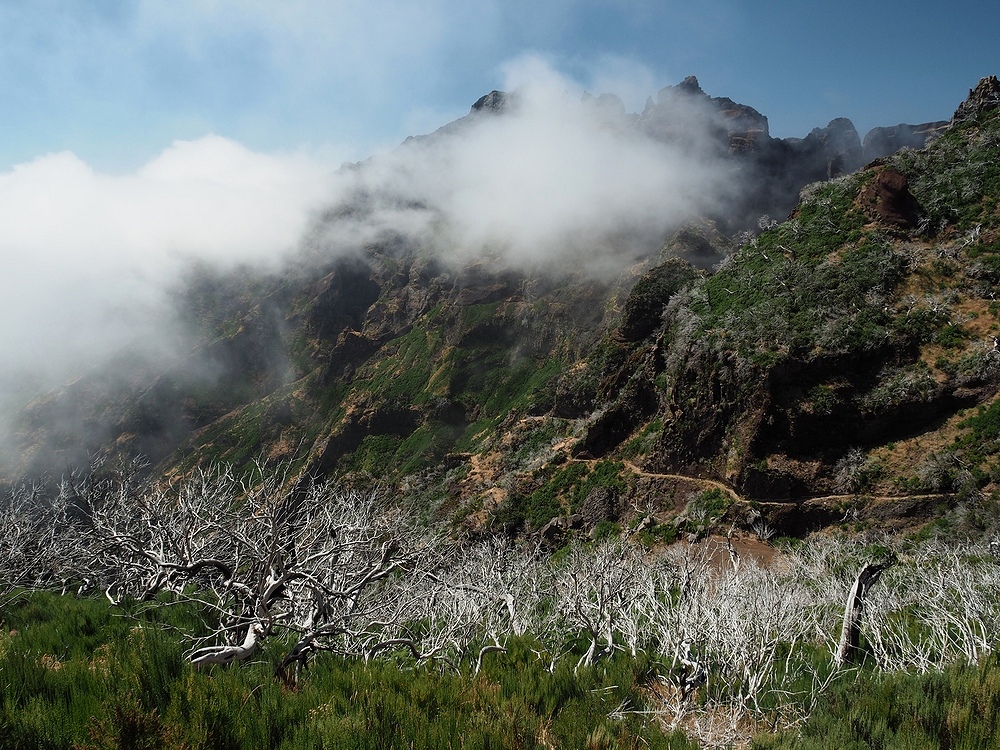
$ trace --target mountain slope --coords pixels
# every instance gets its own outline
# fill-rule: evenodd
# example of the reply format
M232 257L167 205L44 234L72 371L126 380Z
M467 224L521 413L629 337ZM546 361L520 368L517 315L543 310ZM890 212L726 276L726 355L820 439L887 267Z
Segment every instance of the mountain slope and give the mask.
M928 149L887 155L854 174L865 152L852 124L839 120L799 141L771 139L765 118L751 108L704 94L694 79L663 90L641 115L629 116L611 99L594 100L612 125L668 143L689 143L721 160L745 189L649 245L625 234L593 238L589 256L622 259L599 274L568 257L545 266L511 263L498 248L458 259L441 252L434 239L391 230L368 238L349 253L328 254L324 238L344 223L364 223L378 204L402 199L361 192L321 217L302 257L279 273L192 271L179 300L198 346L166 370L140 364L125 382L90 377L26 410L21 468L44 469L46 456L109 452L146 454L160 472L177 473L209 460L247 468L256 460L292 466L292 475L333 474L353 483L388 482L428 513L451 517L471 532L489 526L538 529L560 514L579 513L578 526L653 509L659 519L719 515L736 495L767 502L771 520L789 533L836 518L831 510L790 517L789 508L809 508L808 498L868 494L938 496L982 491L991 481L998 309L992 301L999 250L995 79L983 81L948 129ZM484 118L505 118L518 102L494 91L463 120L402 148L455 138ZM805 182L834 178L807 188L789 220L753 233L759 214L782 215ZM62 415L72 402L87 430L60 431L52 415ZM914 129L935 135L940 123Z
M992 481L994 445L982 439L991 436L992 406L976 417L969 407L993 403L998 381L996 278L992 270L1000 246L998 120L995 108L996 79L984 79L947 132L924 151L905 151L873 163L860 172L807 190L790 220L761 234L736 251L717 272L692 284L665 306L665 324L644 346L651 365L642 388L659 383L656 405L646 413L663 424L645 463L655 470L702 474L730 482L739 492L757 499L794 499L831 494L977 491ZM600 432L589 440L604 454Z

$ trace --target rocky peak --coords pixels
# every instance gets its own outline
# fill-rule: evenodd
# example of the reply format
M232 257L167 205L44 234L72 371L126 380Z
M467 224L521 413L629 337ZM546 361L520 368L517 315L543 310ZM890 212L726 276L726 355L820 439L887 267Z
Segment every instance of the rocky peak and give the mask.
M712 99L727 126L731 150L736 151L744 150L747 143L755 146L770 138L768 121L766 117L752 107L738 103L726 97Z
M769 138L768 122L766 117L750 106L735 102L731 99L712 97L705 93L695 76L688 76L677 85L665 87L658 92L656 102L650 97L640 118L640 125L652 137L662 140L683 142L696 131L707 134L724 149L733 152L744 152L753 150Z
M513 96L505 92L493 90L476 101L471 108L471 112L478 112L483 111L497 114L501 114L510 108L513 100Z
M704 92L695 76L688 76L678 84L664 87L657 94L656 103L650 97L647 101L647 111L653 108L669 106L679 99L693 98L709 100L708 95Z
M687 77L676 86L676 90L682 91L689 94L693 94L704 95L704 91L702 90L696 77L692 75Z
M828 158L827 178L831 178L853 171L863 165L863 155L861 139L852 121L847 118L835 118L824 128L816 128L805 138L806 143L814 142L816 148Z
M968 98L958 107L952 119L953 124L973 119L984 112L997 108L1000 104L1000 82L994 74L981 79L975 88L970 90Z

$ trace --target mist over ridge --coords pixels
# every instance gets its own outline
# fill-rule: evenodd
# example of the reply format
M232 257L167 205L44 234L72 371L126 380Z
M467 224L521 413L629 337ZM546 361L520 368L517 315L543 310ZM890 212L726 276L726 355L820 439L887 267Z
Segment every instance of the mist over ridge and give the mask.
M69 152L44 156L0 176L0 194L7 197L0 218L0 244L11 258L10 272L0 281L5 319L19 321L0 333L0 343L12 355L0 369L3 443L19 428L6 422L29 397L103 369L128 382L131 361L148 373L181 366L195 382L217 383L227 368L210 359L190 357L194 343L185 324L185 287L202 272L225 275L242 266L250 275L325 268L338 259L362 258L370 245L401 242L453 269L481 262L494 269L559 277L568 274L610 281L635 262L660 251L668 234L688 221L709 219L725 236L754 225L760 213L789 211L800 185L859 167L862 146L849 121L789 142L769 138L766 118L748 106L707 96L692 77L649 98L643 113L629 113L615 94L591 95L540 58L527 55L508 65L504 92L484 96L465 117L357 163L334 167L306 153L265 156L219 136L177 142L130 175L100 174ZM706 268L721 258L713 250L696 262Z
M689 148L655 140L635 127L636 115L627 115L620 101L589 98L539 60L524 60L511 79L513 94L503 96L501 111L485 107L427 137L411 139L393 152L380 155L339 175L346 185L337 192L348 197L359 192L368 200L359 220L368 228L410 232L437 245L446 260L469 261L488 246L512 266L542 268L561 263L619 267L630 258L608 258L607 239L632 236L647 253L661 243L666 231L686 218L712 213L736 188L734 171L714 149L710 134L691 128ZM331 237L336 244L337 227L331 226Z
M627 116L582 102L574 84L534 58L514 69L507 83L518 91L518 109L501 118L481 117L449 136L416 141L338 171L306 154L264 156L217 135L175 143L132 174L100 174L70 152L45 155L0 175L0 245L8 261L0 285L4 320L17 321L0 332L7 366L40 374L50 387L79 373L124 346L147 348L172 337L164 329L166 296L189 262L282 266L319 210L330 207L342 217L310 233L312 244L322 235L321 255L357 252L366 242L388 231L428 244L448 260L470 261L486 246L512 264L544 266L551 262L608 263L603 237L626 234L641 237L647 252L669 226L711 204L723 189L719 164L655 142L628 128Z

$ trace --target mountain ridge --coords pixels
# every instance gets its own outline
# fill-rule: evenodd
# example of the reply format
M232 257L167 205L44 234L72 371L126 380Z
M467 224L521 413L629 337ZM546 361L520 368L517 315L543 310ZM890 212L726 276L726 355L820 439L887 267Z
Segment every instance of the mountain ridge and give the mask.
M946 420L955 434L961 409L990 404L998 386L988 338L996 328L990 300L997 233L989 157L973 159L983 170L980 212L973 198L925 176L956 170L982 132L994 133L992 85L986 78L946 131L937 123L870 131L863 144L849 121L835 121L801 139L772 139L764 116L744 105L706 95L693 77L662 91L632 123L662 141L696 138L696 147L726 154L760 191L738 197L720 216L693 217L615 276L602 278L568 267L540 273L481 258L457 264L391 231L348 254L285 274L191 272L182 303L202 344L190 361L149 377L133 390L91 378L29 407L21 434L23 454L47 459L79 436L52 429L74 398L93 453L147 453L161 474L180 474L205 461L289 463L293 475L332 474L349 483L390 482L429 514L449 517L468 533L491 525L538 531L554 517L587 509L588 526L646 505L662 520L681 514L702 479L724 483L746 498L801 507L807 498L868 492L960 495L955 486L968 450L952 450L935 481L904 476L891 453ZM499 91L479 99L467 117L504 116L518 105ZM922 138L930 149L878 155L859 173L846 169L876 150ZM992 480L986 454L964 491L988 492ZM331 209L316 230L366 211L364 203ZM672 129L671 111L694 102L684 115L697 132ZM775 507L771 520L796 534L806 527ZM793 191L798 203L788 222L773 221ZM422 139L454 137L465 117ZM618 118L625 112L613 100L593 101ZM657 482L653 475L685 475L690 482ZM825 181L799 193L816 173ZM49 468L26 459L21 469ZM650 476L632 475L625 461Z

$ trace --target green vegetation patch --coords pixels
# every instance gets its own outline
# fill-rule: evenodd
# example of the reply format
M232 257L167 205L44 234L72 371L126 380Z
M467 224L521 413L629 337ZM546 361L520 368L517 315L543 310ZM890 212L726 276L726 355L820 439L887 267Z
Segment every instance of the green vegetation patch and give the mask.
M860 397L859 404L863 413L872 414L884 413L905 404L920 403L930 401L938 386L928 365L921 360L914 364L901 367L887 367L880 373L878 381L874 387Z
M263 654L260 662L237 669L194 670L185 663L179 639L152 621L191 625L199 614L188 607L163 607L120 614L106 602L39 593L21 600L3 611L0 649L0 748L60 750L137 749L203 750L350 748L539 748L546 747L697 748L680 734L667 734L635 714L616 721L607 717L619 705L642 707L642 690L655 670L650 658L619 654L595 667L573 668L572 660L561 660L552 670L536 655L539 645L529 640L512 643L508 653L489 655L479 673L441 671L437 666L408 667L385 661L363 662L331 657L319 659L293 691L273 677L280 652Z
M949 129L928 148L920 151L904 150L892 157L893 164L908 178L910 190L921 205L930 229L936 231L948 225L963 229L994 227L1000 225L997 207L1000 196L1000 120L995 111L980 118Z
M653 448L663 429L663 423L662 418L656 417L645 425L631 438L623 445L620 451L621 455L627 458L633 458L648 454Z
M1000 452L1000 399L987 406L979 406L975 414L959 423L959 427L969 431L956 438L954 446L962 450L963 456L968 463L978 466L984 462L988 456L992 456Z
M689 502L686 507L684 513L690 524L696 526L709 526L722 518L733 503L733 496L719 488L713 488L702 492Z
M538 529L555 517L577 511L593 489L604 487L621 491L625 489L624 465L619 461L601 460L591 465L585 462L573 461L559 465L550 464L541 470L542 484L528 495L517 495L499 512L497 519L501 524L510 528L517 528L526 523L530 528Z
M898 335L919 343L929 343L937 337L939 331L949 322L949 314L943 310L934 310L924 307L920 307L908 311L893 318L891 325L892 330Z
M420 326L414 328L406 334L388 343L382 350L384 356L377 360L376 364L361 374L365 381L364 390L384 400L412 404L426 403L432 396L427 387L434 369L435 358L441 353L442 337L440 332L434 328Z
M841 679L817 706L815 713L797 730L775 735L757 737L752 746L756 750L796 749L801 750L865 750L877 748L885 750L934 750L941 748L975 750L1000 747L1000 659L994 654L977 666L955 665L940 673L871 675L866 679Z
M822 353L872 349L884 343L891 321L884 299L906 274L906 261L878 236L863 234L864 216L853 205L858 178L851 178L814 188L793 219L760 235L738 251L725 267L704 282L700 299L691 306L702 320L702 328L749 357L763 358L767 365L789 356L814 356Z

